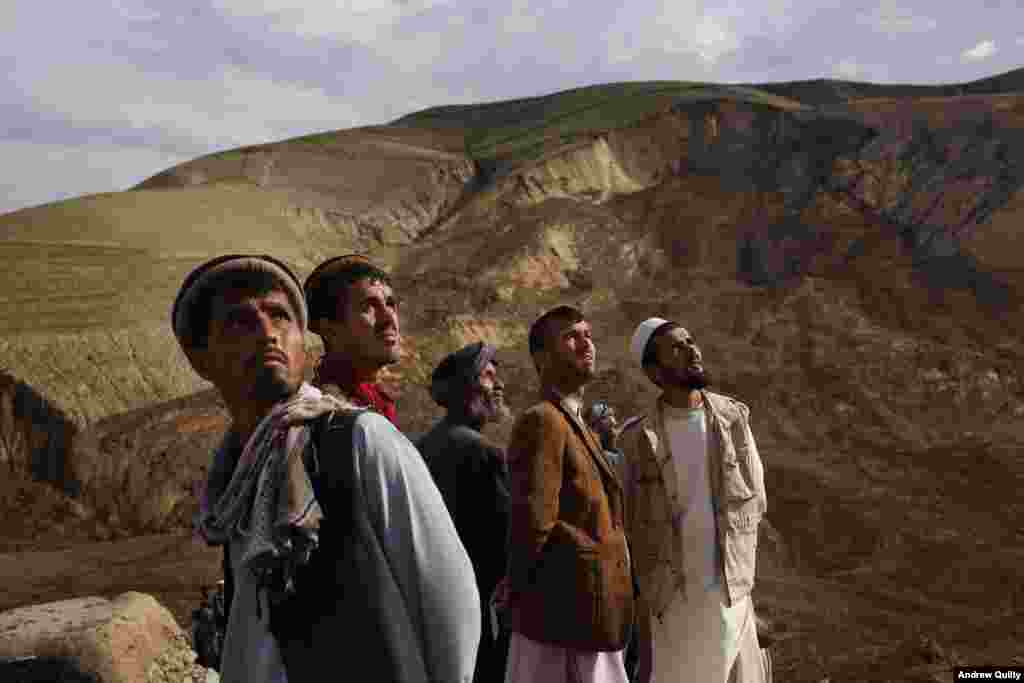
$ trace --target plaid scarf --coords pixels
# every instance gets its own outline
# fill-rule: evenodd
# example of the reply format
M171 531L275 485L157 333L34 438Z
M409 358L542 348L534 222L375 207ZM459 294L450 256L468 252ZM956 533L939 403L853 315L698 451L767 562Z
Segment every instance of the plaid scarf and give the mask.
M200 509L196 522L198 532L210 545L222 545L237 537L244 539L240 562L257 576L260 585L288 595L293 589L294 570L298 565L306 563L318 543L318 532L323 513L315 497L303 456L310 443L310 422L329 412L352 410L356 407L303 382L296 395L274 407L259 424L246 444L236 466L230 471L230 448L221 448L216 454L206 484L200 496Z

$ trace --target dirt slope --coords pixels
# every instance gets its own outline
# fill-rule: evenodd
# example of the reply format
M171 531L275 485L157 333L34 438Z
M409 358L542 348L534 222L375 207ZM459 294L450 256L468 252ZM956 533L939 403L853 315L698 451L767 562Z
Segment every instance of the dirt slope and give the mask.
M0 302L0 360L8 370L0 389L1 455L14 474L3 491L4 510L32 510L32 525L8 524L0 572L32 571L36 581L7 581L0 608L94 591L155 590L183 621L199 584L216 575L215 554L191 547L181 534L196 505L191 493L226 422L222 407L185 366L166 325L171 298L186 270L207 256L227 250L268 251L288 259L303 274L323 257L352 249L369 249L392 268L405 306L406 356L392 377L401 385L400 424L408 434L423 432L440 413L426 395L426 377L443 354L482 337L499 345L511 405L519 412L533 401L537 381L525 349L526 326L541 311L562 301L583 305L594 324L601 371L587 398L609 398L623 415L639 412L654 394L626 354L631 328L650 314L679 319L701 339L718 388L751 404L753 425L768 471L769 521L762 543L758 605L777 625L778 675L793 681L946 680L952 662L1014 661L1021 637L1020 561L1024 558L1019 492L1024 480L1024 387L1021 383L1021 256L1013 234L1019 197L964 246L1006 285L1007 299L996 310L968 287L929 289L907 254L842 206L821 198L801 216L801 233L752 230L782 225L784 191L764 198L743 187L748 160L732 143L766 121L786 126L825 125L830 135L860 144L856 125L833 120L798 102L735 87L656 83L610 85L528 100L421 111L388 126L343 131L213 155L161 173L130 192L73 200L0 217L10 294ZM933 114L963 101L890 99L850 104L876 114L866 125L887 125L910 110ZM1021 95L971 99L1011 116L1023 110ZM71 486L74 498L23 480L27 472ZM756 286L745 275L752 267L773 277ZM136 560L115 565L104 557L123 554ZM499 441L508 435L507 423L491 430ZM785 277L794 260L802 275Z

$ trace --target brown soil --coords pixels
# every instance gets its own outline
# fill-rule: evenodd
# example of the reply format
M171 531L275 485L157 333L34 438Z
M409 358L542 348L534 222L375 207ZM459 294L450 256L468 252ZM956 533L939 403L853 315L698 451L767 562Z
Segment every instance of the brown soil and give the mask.
M372 129L290 143L282 154L258 147L176 168L131 194L58 206L5 219L24 235L55 241L44 253L55 290L39 293L41 317L25 316L29 296L0 305L0 319L22 326L0 341L0 358L84 425L69 472L78 470L88 494L73 500L46 484L26 481L27 457L0 483L0 609L65 598L137 590L155 594L186 628L200 591L219 576L219 553L195 541L186 527L196 504L187 487L202 475L224 415L210 394L167 402L202 388L169 337L165 315L185 269L229 244L277 251L306 268L325 254L373 243L379 245L408 304L402 310L408 356L390 378L401 383L400 425L410 436L424 432L441 413L425 392L430 371L444 354L480 335L498 344L508 400L517 414L535 401L536 377L525 347L526 325L557 302L581 304L593 323L601 370L587 397L609 399L622 417L640 412L654 393L626 353L631 329L650 314L678 319L699 337L719 390L751 404L753 429L768 472L769 513L759 556L758 610L774 624L776 676L786 681L947 681L953 664L1024 664L1024 592L1019 570L1024 564L1024 395L1020 253L1014 238L1020 205L1016 200L967 246L1011 285L1008 305L994 310L967 290L928 289L897 247L825 200L802 216L809 225L831 226L833 243L808 264L804 277L756 287L737 282L737 243L755 204L749 195L723 192L717 179L654 164L630 178L648 178L648 189L601 199L603 155L544 161L543 173L510 175L502 191L492 188L467 198L460 190L468 168L459 132ZM386 175L393 161L409 171L435 170L421 179L425 199L396 191L388 215L377 215L366 186ZM362 147L374 149L375 166L350 193L335 181L359 168ZM158 219L159 245L130 242L117 231ZM72 217L97 241L122 240L113 246L62 243ZM27 261L40 245L9 242L4 249L12 268ZM192 172L211 177L245 171L248 181L192 185ZM151 322L116 333L69 329L84 318L89 326ZM404 226L406 237L362 235L376 222ZM906 103L871 102L880 117L903 117ZM661 121L674 137L657 140L680 148L684 119ZM236 242L208 227L228 215L235 216ZM151 271L144 311L130 283ZM991 100L992 107L1013 104L1004 116L1019 115L1019 96ZM489 430L498 442L508 437L507 423ZM855 239L864 243L859 257L844 256ZM365 217L356 226L335 202ZM342 194L327 197L313 175ZM919 105L933 117L942 109L930 101ZM179 223L207 235L199 243ZM90 304L73 303L84 291Z

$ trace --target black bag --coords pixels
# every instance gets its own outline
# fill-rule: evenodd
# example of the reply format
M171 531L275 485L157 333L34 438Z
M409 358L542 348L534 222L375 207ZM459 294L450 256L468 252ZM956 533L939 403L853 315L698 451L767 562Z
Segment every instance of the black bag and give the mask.
M341 537L352 532L351 519L347 517L347 508L350 502L352 485L349 467L331 467L333 491L326 490L326 464L318 460L329 429L331 444L337 451L339 443L347 445L347 454L351 457L353 428L357 417L363 410L331 413L317 420L314 426L312 457L305 462L315 494L325 516L320 525L319 544L306 564L292 567L292 584L285 588L280 577L268 594L269 612L268 630L281 643L294 637L299 626L308 625L310 616L328 596L315 593L309 588L328 585L334 581L335 565L325 559L336 555ZM336 460L340 454L335 452L330 456Z
M222 566L223 580L218 583L214 591L208 593L200 607L193 611L192 624L193 648L198 656L197 662L206 668L220 670L220 661L229 618L234 589L229 546L225 544L223 548ZM340 415L331 412L314 421L312 441L314 452L318 452L321 440L329 423L334 430L341 430L339 437L342 443L351 443L355 419L363 410L355 410ZM270 632L277 636L286 629L288 605L276 599L272 599L270 613ZM311 472L315 492L320 498L319 483L316 473L317 463L306 462L307 469Z
M197 663L205 668L218 670L223 646L227 620L225 608L225 581L221 580L211 589L205 591L200 606L192 612L191 630L192 646L197 655Z

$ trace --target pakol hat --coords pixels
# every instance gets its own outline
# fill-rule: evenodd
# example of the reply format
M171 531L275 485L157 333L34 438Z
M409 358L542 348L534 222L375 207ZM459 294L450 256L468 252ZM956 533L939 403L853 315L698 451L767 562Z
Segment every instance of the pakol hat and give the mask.
M276 279L294 307L301 328L305 333L308 322L308 314L299 279L285 263L268 255L229 254L215 258L194 269L185 279L175 299L171 313L172 328L179 343L186 353L195 346L195 333L198 326L206 326L209 320L195 320L195 307L209 291L209 287L217 279L228 274L269 274Z
M349 271L360 270L370 273L384 273L383 269L363 254L353 253L330 258L317 266L306 279L302 288L309 309L315 319L323 316L323 311L319 310L325 305L324 297L329 293L324 291L323 285L332 279L343 275ZM314 319L312 331L320 334Z
M631 340L630 347L631 356L635 359L638 364L642 366L645 353L649 342L656 332L666 325L675 325L675 323L658 317L651 317L639 324L634 333Z

